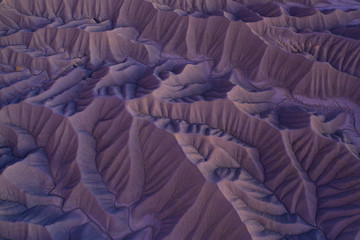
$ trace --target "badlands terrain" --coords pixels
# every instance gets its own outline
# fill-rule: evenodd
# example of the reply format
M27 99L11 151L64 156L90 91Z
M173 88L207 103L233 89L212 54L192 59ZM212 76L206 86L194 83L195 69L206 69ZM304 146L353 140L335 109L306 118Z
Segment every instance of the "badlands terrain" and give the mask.
M100 0L0 0L0 239L47 239L202 240L333 240L360 240L360 1L348 0Z

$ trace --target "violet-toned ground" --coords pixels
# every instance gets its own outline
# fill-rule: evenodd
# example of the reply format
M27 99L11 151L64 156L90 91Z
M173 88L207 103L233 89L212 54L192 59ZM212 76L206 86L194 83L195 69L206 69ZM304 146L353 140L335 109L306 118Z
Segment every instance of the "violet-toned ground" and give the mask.
M360 240L360 1L348 0L38 0L0 0L0 239L89 240L96 239L153 240L275 240L279 239L302 240Z

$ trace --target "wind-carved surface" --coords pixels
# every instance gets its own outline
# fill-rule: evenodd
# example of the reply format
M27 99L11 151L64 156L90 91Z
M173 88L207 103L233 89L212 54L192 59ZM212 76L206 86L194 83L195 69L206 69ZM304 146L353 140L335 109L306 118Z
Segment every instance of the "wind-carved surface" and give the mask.
M356 1L248 1L198 0L194 1L138 0L46 1L2 0L0 6L0 239L209 239L315 239L360 240L360 3Z

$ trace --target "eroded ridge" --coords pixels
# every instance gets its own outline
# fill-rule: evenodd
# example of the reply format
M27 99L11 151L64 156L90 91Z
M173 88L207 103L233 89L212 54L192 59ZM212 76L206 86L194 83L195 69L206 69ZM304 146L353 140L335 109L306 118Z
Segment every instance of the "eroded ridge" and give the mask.
M360 236L360 2L350 0L255 1L237 0L90 0L34 0L1 0L0 8L0 239L187 239L275 239L337 239L357 240Z

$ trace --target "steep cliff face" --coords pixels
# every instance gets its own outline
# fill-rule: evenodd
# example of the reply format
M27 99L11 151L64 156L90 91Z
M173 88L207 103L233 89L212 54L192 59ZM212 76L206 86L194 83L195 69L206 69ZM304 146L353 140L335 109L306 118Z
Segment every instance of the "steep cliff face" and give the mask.
M214 0L1 0L0 5L0 239L211 239L215 240L262 239L338 239L353 240L360 238L360 2L348 0L266 1Z

